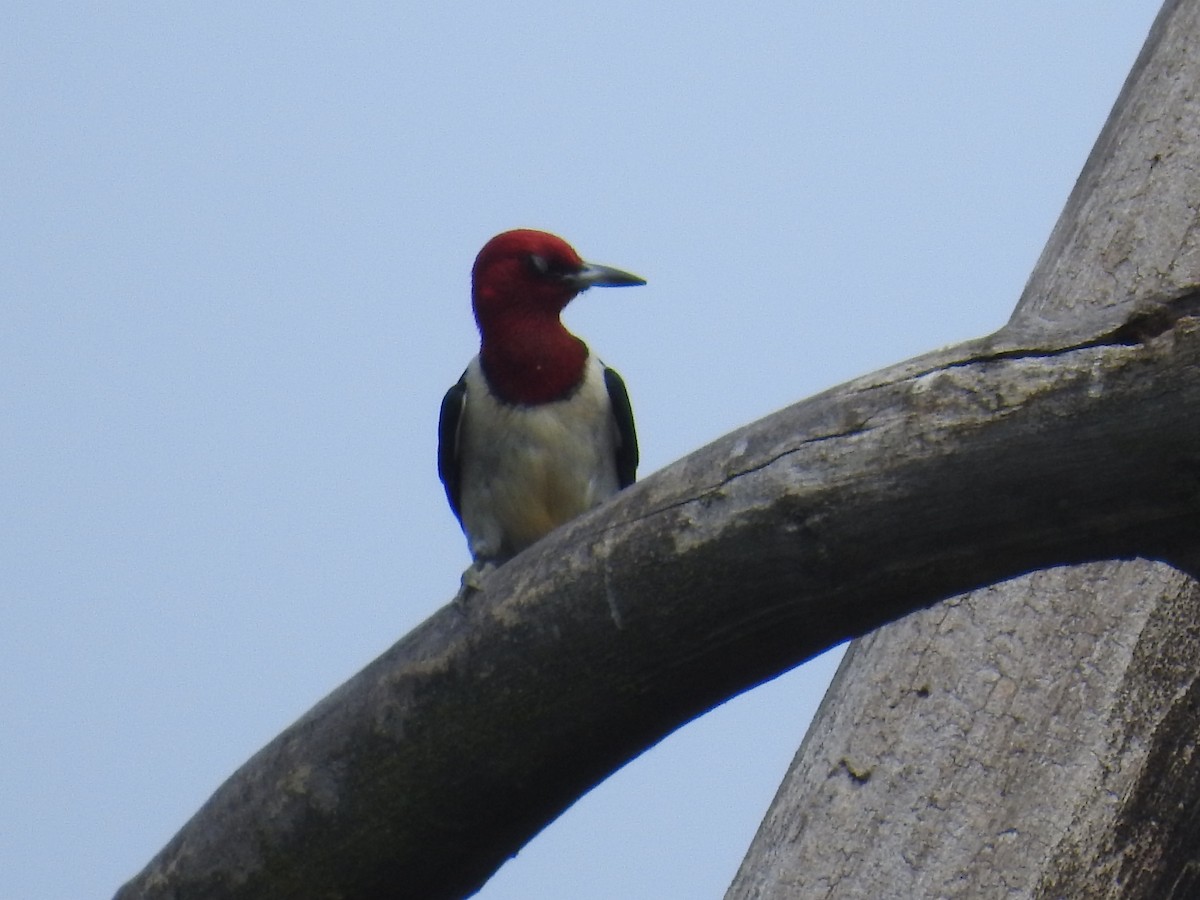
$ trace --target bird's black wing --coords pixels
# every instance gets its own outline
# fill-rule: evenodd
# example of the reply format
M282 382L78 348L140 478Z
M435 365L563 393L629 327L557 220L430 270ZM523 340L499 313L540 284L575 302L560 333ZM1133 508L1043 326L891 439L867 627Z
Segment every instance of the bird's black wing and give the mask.
M441 404L438 431L438 475L444 486L448 502L455 516L461 521L460 503L461 477L459 453L459 446L462 414L465 406L467 389L465 372L459 381L447 391Z
M636 434L631 404L626 387L622 379L615 370L605 367L604 372L605 383L618 432L618 442L616 452L616 464L619 486L624 489L635 482L639 455Z

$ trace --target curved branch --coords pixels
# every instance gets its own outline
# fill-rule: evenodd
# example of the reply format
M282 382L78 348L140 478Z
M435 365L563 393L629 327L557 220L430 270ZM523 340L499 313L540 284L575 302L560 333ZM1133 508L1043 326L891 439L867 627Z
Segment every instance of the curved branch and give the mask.
M614 501L560 530L492 575L483 594L441 610L289 728L234 774L119 897L454 897L476 890L500 864L593 784L704 710L854 635L953 594L1045 566L1112 557L1170 558L1200 537L1200 381L1200 302L1193 293L1119 310L1070 343L1021 347L998 335L921 357L802 402L725 437L624 492Z

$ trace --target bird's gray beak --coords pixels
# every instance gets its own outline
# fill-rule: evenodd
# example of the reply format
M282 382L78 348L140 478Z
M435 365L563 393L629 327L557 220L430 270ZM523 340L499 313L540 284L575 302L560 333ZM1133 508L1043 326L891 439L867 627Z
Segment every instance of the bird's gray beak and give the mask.
M582 291L593 286L608 287L637 286L648 283L644 279L630 273L611 267L588 263L584 263L583 268L569 277Z

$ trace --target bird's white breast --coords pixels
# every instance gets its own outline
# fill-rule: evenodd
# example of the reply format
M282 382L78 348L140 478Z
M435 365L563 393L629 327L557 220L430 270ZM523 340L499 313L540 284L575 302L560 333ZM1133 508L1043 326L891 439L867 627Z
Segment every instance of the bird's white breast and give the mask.
M504 559L524 549L552 529L607 499L619 490L615 461L617 434L601 364L593 355L588 361L582 385L566 399L532 407L502 403L490 393L477 357L466 371L466 397L460 435L462 521L475 558Z

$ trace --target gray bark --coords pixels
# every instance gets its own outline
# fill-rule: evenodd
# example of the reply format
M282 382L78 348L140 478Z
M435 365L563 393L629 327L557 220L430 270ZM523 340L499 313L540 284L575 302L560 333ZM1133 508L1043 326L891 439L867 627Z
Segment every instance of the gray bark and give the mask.
M511 854L592 785L674 729L714 705L850 637L964 591L1053 565L1142 556L1187 566L1200 534L1200 378L1200 298L1189 279L1157 276L1134 290L1105 288L1096 301L1076 291L1070 271L1046 286L1046 300L997 335L921 357L798 404L703 448L550 536L490 576L485 594L443 609L322 702L247 762L117 896L124 898L314 898L453 897L472 892ZM1073 666L1097 666L1139 647L1107 640L1108 623L1086 619L1059 625L1093 650L1074 649ZM1086 311L1058 328L1053 293L1061 289ZM847 781L868 788L879 779L860 759L846 755ZM846 819L833 846L860 845L859 820ZM1023 627L1009 606L1003 629Z
M1200 896L1200 775L1196 762L1200 660L1200 585L1185 574L1160 563L1134 561L1047 570L968 594L888 626L853 644L726 898L809 897L848 898L1188 898ZM1133 299L1180 292L1200 281L1197 205L1200 198L1200 4L1189 0L1165 5L1005 332L1012 340L1073 332ZM1180 494L1194 492L1200 460L1194 458L1173 474ZM1197 557L1195 545L1175 558L1181 567ZM1200 419L1177 407L1198 432Z

